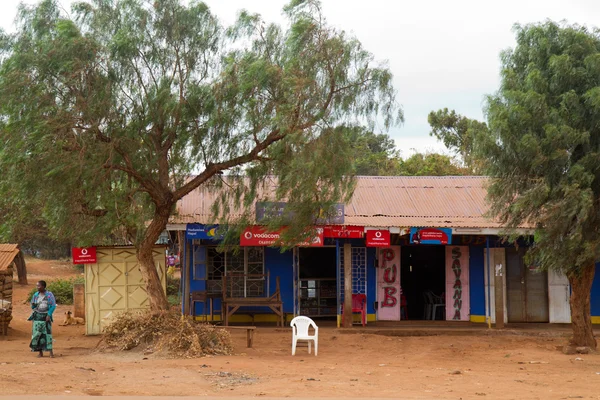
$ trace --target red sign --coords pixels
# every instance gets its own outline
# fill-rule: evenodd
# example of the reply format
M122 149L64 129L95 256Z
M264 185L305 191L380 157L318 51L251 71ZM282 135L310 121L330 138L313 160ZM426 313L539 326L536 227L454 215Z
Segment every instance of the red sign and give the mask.
M324 226L324 237L329 238L364 238L364 227L356 226L350 226L335 225L331 226Z
M240 236L240 246L271 246L280 240L281 235L281 231L271 232L266 231L263 227L253 226L245 229ZM323 228L317 228L317 235L310 240L310 241L298 243L297 246L308 247L316 247L323 246Z
M371 247L388 247L391 245L390 234L389 230L366 230L366 246Z
M72 255L74 264L94 264L97 262L96 247L87 247L85 248L72 248Z

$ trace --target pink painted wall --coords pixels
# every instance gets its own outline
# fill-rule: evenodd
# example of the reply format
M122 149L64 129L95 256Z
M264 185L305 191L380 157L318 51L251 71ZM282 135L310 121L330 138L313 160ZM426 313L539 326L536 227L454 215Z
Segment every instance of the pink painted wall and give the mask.
M378 261L377 288L378 309L377 316L378 320L384 320L395 321L400 320L401 293L400 282L400 246L390 246L390 247L378 249Z
M469 281L469 246L446 246L446 320L455 320L468 321L470 308Z

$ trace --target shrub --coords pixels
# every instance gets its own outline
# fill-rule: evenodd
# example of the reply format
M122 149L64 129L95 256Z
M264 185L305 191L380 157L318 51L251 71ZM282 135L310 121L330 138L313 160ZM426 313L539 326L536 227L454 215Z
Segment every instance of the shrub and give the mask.
M47 290L53 293L55 297L57 304L68 305L73 304L73 284L84 284L84 277L78 277L76 278L62 279L58 279L51 281L47 282ZM32 288L28 295L27 301L30 301L37 290L37 288Z
M181 305L181 303L178 296L176 295L168 295L167 298L168 302L170 306L177 306Z
M167 276L167 280L166 289L167 296L172 296L172 295L176 296L179 294L180 284L180 278L176 278L171 276Z

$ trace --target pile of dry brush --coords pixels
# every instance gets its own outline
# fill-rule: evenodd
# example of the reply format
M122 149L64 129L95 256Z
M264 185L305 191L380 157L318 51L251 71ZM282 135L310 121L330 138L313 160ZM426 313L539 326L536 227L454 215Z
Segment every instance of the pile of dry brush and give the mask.
M129 350L139 347L143 350L160 353L165 351L172 356L191 358L207 355L226 355L231 354L233 349L230 334L226 331L207 324L199 323L188 318L182 318L178 312L167 312L155 313L147 312L126 312L116 315L109 325L105 327L100 345L100 349L108 349Z

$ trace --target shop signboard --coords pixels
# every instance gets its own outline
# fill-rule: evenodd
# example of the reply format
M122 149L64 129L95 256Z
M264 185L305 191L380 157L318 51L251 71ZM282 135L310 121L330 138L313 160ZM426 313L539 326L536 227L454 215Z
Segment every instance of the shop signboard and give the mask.
M257 202L255 207L256 222L260 223L266 220L274 218L282 218L285 220L290 220L294 217L293 212L290 211L287 202ZM338 204L333 205L329 210L320 210L319 215L316 216L316 225L329 224L344 224L344 204Z
M446 307L446 320L453 320L468 321L470 317L469 274L469 246L446 246L446 297L445 301Z
M350 226L334 225L324 226L324 238L349 238L354 239L363 238L365 234L364 227L358 226Z
M270 232L259 226L252 226L245 229L240 236L240 246L271 246L276 244L280 240L282 230ZM323 228L316 228L316 235L309 241L297 243L297 246L302 247L319 247L323 246Z
M96 247L84 247L82 248L72 248L73 264L94 264L97 262L97 258Z
M419 228L413 227L410 231L410 244L440 244L442 245L451 244L452 232L452 228Z
M366 230L366 247L389 247L391 244L390 234L389 230L379 229L381 230Z
M191 224L186 224L186 239L210 239L212 240L219 239L218 229L218 225Z
M377 282L377 297L378 305L377 316L378 320L396 321L401 319L401 301L402 295L400 283L400 246L389 246L389 247L377 249L378 255Z

